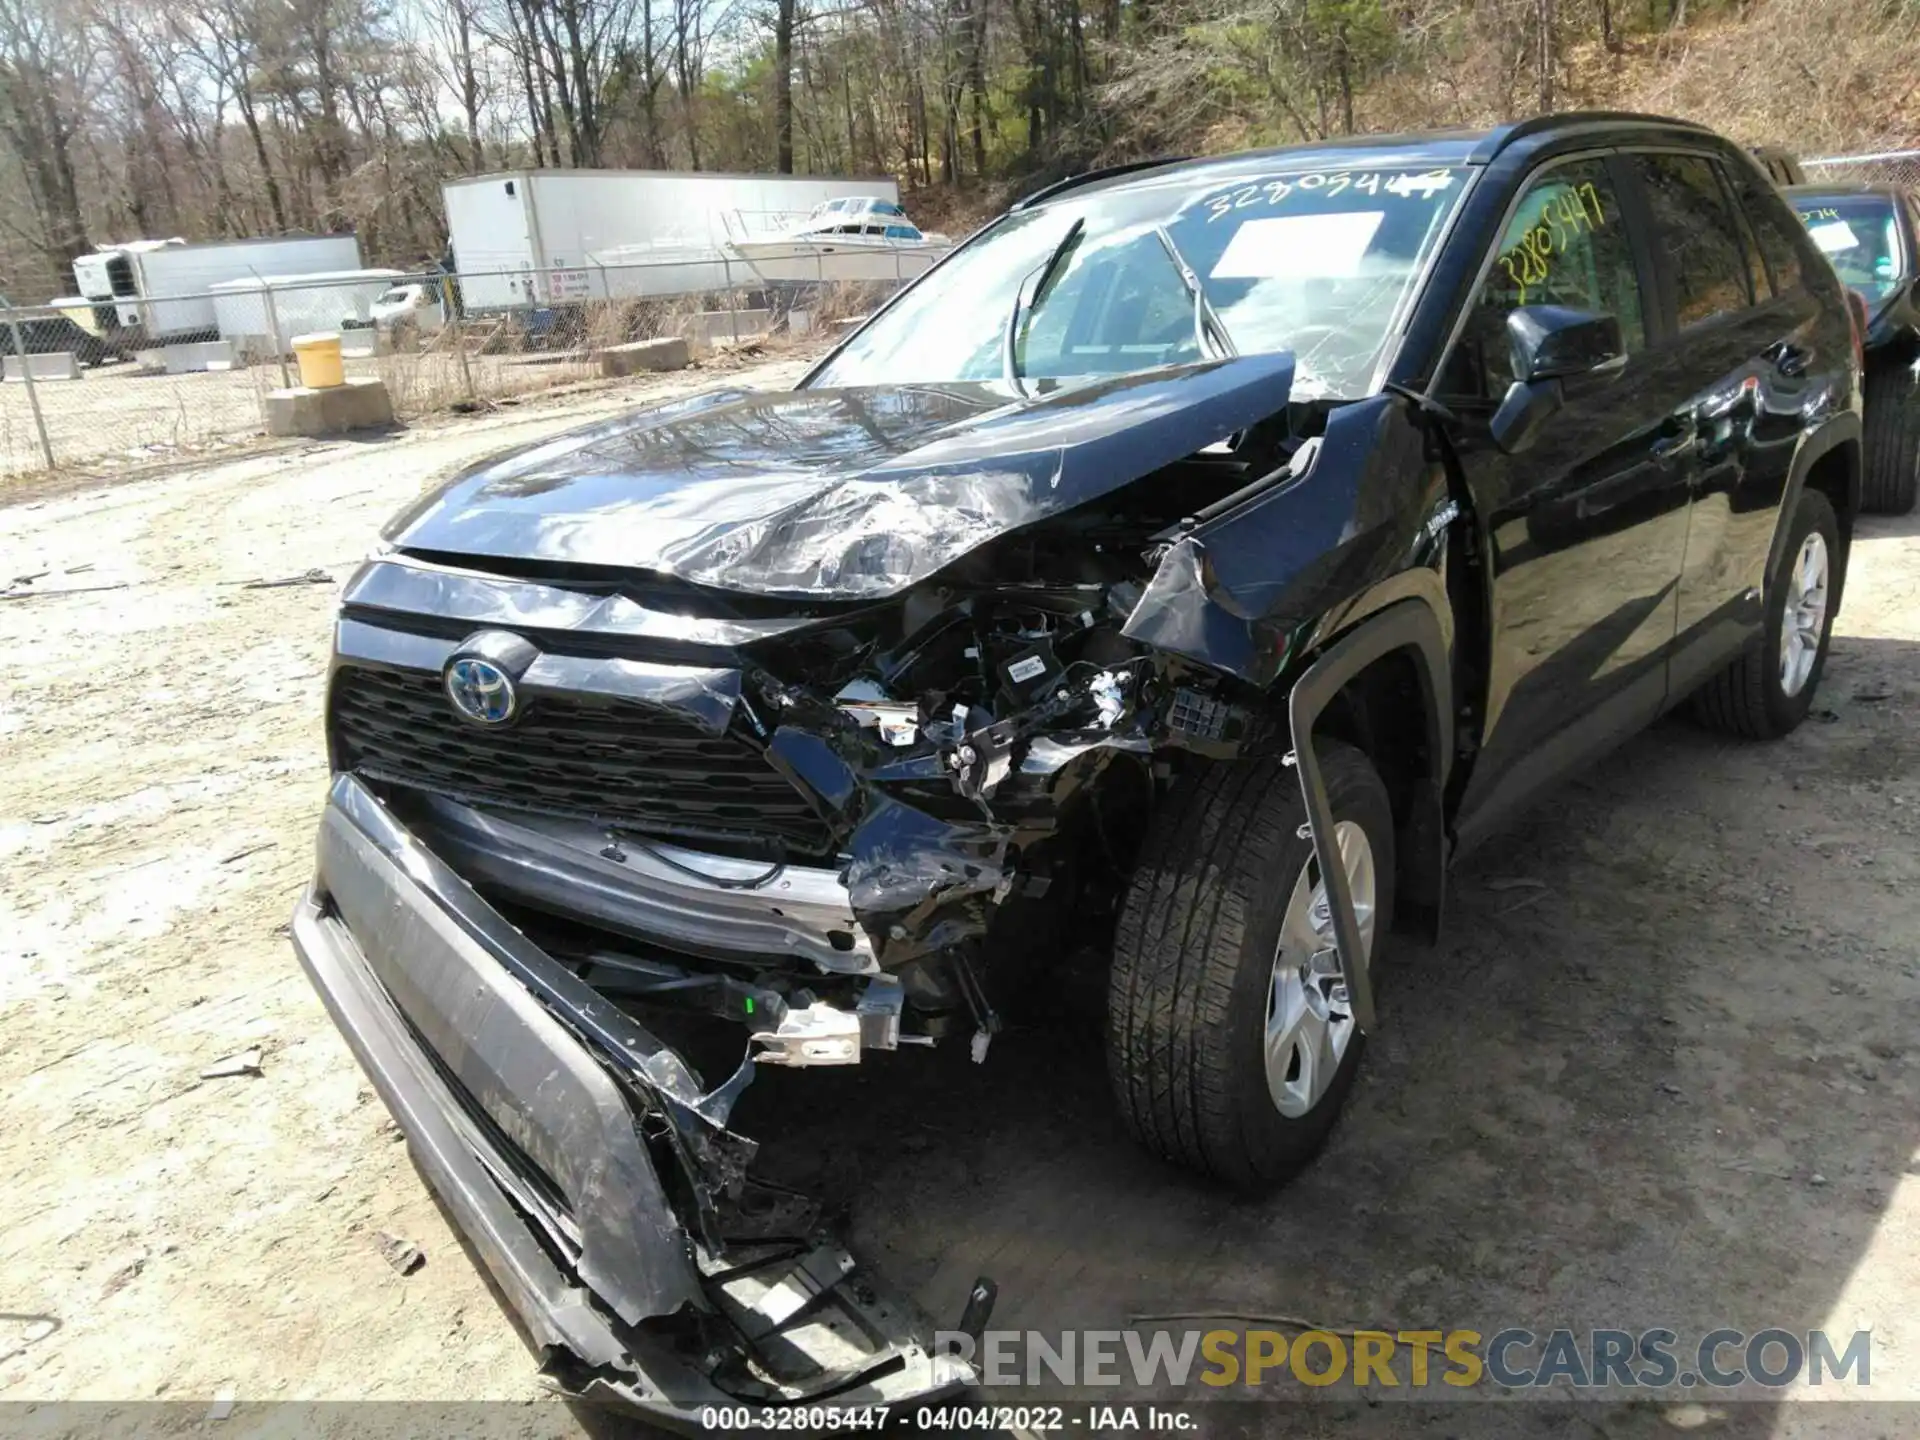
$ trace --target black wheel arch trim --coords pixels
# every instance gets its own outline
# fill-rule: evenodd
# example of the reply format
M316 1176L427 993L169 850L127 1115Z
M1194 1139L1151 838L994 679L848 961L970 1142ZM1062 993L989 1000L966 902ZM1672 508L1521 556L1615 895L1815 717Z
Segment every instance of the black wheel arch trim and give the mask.
M1346 684L1379 659L1402 650L1411 651L1424 693L1428 739L1428 773L1421 782L1421 809L1437 806L1450 769L1453 743L1452 688L1445 627L1433 605L1421 597L1395 600L1339 633L1296 678L1288 694L1288 714L1293 748L1288 758L1298 777L1311 838L1326 890L1356 1023L1363 1033L1370 1033L1377 1023L1370 974L1362 954L1358 924L1335 841L1335 824L1313 731L1318 720ZM1402 856L1398 867L1435 891L1432 902L1437 910L1444 858L1444 836L1435 813L1432 824L1420 826L1423 848L1432 847L1433 856Z
M1863 472L1864 429L1858 409L1848 409L1833 415L1808 435L1795 456L1782 497L1769 550L1763 583L1770 588L1778 569L1791 527L1791 518L1797 508L1807 477L1814 465L1835 450L1851 442L1853 449L1852 463L1848 467L1846 513L1838 517L1842 525L1840 571L1844 582L1846 553L1850 548L1851 530L1860 513Z

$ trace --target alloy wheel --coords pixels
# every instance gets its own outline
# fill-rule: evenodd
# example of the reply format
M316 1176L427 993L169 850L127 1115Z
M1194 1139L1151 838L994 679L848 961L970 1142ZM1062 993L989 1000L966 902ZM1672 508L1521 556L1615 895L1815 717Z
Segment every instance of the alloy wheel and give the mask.
M1817 530L1808 533L1786 578L1786 593L1780 631L1780 680L1782 692L1790 698L1798 695L1808 682L1818 659L1827 615L1830 569L1828 547L1822 534Z
M1326 1094L1354 1037L1355 1025L1334 933L1326 889L1320 881L1317 860L1310 857L1296 879L1283 921L1272 968L1265 1032L1265 1068L1270 1097L1282 1116L1305 1117ZM1362 825L1340 820L1334 832L1365 954L1371 957L1375 927L1376 875L1372 848Z

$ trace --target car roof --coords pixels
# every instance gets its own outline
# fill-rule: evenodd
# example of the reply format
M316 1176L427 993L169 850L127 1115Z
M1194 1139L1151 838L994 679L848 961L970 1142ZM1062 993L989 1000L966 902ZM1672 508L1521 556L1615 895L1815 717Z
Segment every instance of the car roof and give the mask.
M1510 147L1526 142L1543 143L1560 134L1596 129L1662 128L1709 136L1712 132L1692 122L1632 112L1578 111L1536 117L1491 128L1437 130L1400 134L1351 136L1205 158L1170 157L1131 162L1067 177L1022 198L1011 208L1022 209L1073 191L1076 195L1128 189L1180 178L1229 183L1238 178L1269 174L1280 168L1291 170L1335 169L1360 164L1385 168L1485 164Z

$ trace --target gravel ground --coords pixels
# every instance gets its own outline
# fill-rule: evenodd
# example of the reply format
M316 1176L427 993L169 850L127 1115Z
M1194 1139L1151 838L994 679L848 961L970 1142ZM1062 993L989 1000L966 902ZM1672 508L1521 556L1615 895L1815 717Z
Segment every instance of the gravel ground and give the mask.
M1327 1155L1284 1194L1256 1205L1222 1196L1157 1166L1125 1142L1107 1102L1096 1034L1081 1024L1035 1021L1002 1037L978 1070L962 1054L904 1055L852 1073L770 1076L746 1097L740 1126L795 1153L820 1140L822 1182L850 1201L855 1244L936 1316L956 1316L976 1274L999 1282L998 1326L1113 1326L1144 1310L1277 1312L1378 1327L1873 1328L1873 1394L1920 1401L1920 734L1920 522L1866 525L1815 719L1780 745L1735 745L1671 719L1631 743L1455 871L1448 939L1388 956L1380 980L1385 1026ZM385 437L265 453L103 489L0 487L0 574L75 593L0 607L0 1070L9 1122L0 1133L0 1398L117 1400L302 1399L527 1400L540 1393L529 1354L427 1194L398 1137L294 964L283 926L306 875L325 778L319 719L329 616L338 587L385 517L429 480L487 452L690 382L680 379ZM1895 1434L1869 1408L1789 1405L1764 1415L1765 1434ZM1571 1434L1638 1435L1637 1414L1596 1406ZM1450 1408L1431 1433L1488 1433L1488 1411ZM427 1263L404 1277L382 1255L384 1236L419 1245ZM571 1412L548 1405L517 1422L527 1434L572 1430ZM203 1068L253 1049L261 1074L202 1079ZM800 369L786 361L746 375L780 384ZM326 581L248 589L317 569Z

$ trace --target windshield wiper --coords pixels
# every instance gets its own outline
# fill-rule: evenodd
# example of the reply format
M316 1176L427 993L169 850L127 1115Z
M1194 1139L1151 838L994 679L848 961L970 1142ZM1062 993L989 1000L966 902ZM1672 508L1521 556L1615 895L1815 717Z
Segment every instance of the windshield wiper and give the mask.
M1192 299L1194 308L1194 336L1196 345L1203 353L1212 348L1219 357L1232 357L1239 354L1229 333L1206 295L1197 275L1178 248L1171 234L1164 224L1155 224L1154 232L1177 270ZM1213 346L1209 346L1209 335L1213 336Z
M1018 287L1006 328L1003 355L1003 377L1016 394L1024 398L1028 393L1020 375L1018 355L1018 338L1022 313L1038 305L1055 273L1084 230L1085 218L1077 217L1037 271L1030 304L1022 304L1026 288L1024 283Z

